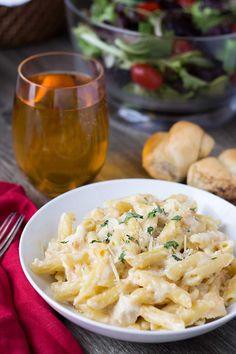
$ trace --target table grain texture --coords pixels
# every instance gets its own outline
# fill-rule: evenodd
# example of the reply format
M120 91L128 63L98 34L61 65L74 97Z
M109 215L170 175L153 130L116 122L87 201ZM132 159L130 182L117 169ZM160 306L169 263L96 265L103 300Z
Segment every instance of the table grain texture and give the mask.
M21 60L30 55L41 52L57 50L72 50L69 41L66 37L60 37L44 43L32 46L8 50L4 50L0 49L0 180L14 182L23 185L28 195L35 203L39 207L49 200L34 188L27 180L18 168L13 155L11 137L11 118L12 106L15 84L17 67ZM85 353L94 354L127 354L182 353L232 354L236 352L236 319L209 334L183 341L164 344L142 344L130 343L111 339L94 334L77 326L67 320L60 318L77 339L84 349ZM117 121L111 119L110 124L110 146L107 160L102 170L97 177L96 181L125 178L149 178L141 166L141 153L143 144L148 135L144 132L139 132L132 128L124 126ZM234 120L221 128L209 130L209 133L216 139L217 143L214 153L218 153L227 147L236 147L236 116Z

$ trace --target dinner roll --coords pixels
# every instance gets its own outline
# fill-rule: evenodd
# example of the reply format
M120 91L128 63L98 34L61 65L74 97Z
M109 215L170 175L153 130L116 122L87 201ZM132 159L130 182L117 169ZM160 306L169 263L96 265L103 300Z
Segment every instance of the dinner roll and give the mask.
M221 162L225 167L231 174L236 175L236 149L228 149L224 151L219 155L219 159Z
M236 149L230 149L225 151L217 157L209 157L201 160L193 164L188 171L187 182L190 185L209 191L218 195L236 204Z
M145 143L142 156L143 166L146 170L153 178L174 181L180 181L186 178L188 169L191 164L209 155L214 146L214 140L212 137L205 133L203 129L197 125L186 121L180 121L172 126L169 132L159 132L152 135Z

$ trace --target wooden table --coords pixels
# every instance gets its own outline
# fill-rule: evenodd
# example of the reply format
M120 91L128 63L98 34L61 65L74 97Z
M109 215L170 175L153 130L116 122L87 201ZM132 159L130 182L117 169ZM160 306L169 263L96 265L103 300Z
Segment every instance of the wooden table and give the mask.
M66 38L59 38L36 46L32 46L11 50L0 50L0 81L1 85L0 94L0 180L10 181L18 183L24 186L29 196L40 208L48 199L40 193L30 184L19 170L14 159L11 146L11 114L16 75L17 66L21 60L29 55L45 51L56 50L71 50L70 44ZM205 353L210 354L214 353L227 354L236 353L236 319L221 328L209 334L185 341L166 344L138 344L119 341L96 335L73 324L66 320L62 319L83 347L86 353L97 354L143 354L166 353ZM138 132L131 128L127 128L117 122L111 120L110 148L106 163L96 180L104 180L122 178L129 178L148 177L141 165L141 154L142 146L147 136L145 133ZM227 147L231 147L236 146L236 120L228 124L223 128L216 130L209 131L217 141L216 153Z

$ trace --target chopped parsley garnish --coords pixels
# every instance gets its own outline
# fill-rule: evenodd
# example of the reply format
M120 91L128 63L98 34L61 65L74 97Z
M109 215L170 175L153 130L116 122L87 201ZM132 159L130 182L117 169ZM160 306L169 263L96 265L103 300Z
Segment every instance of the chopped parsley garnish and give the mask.
M66 244L70 241L63 241L59 242L62 244Z
M104 223L103 223L99 226L103 227L107 226L109 221L107 220L105 220Z
M106 244L110 243L110 238L112 235L112 233L108 232L107 235L106 239L102 240L104 241L99 240L95 240L95 239L90 242L91 243L106 243Z
M153 233L154 229L152 226L150 226L147 228L147 232L151 235Z
M196 212L197 210L197 208L195 206L194 208L190 208L191 211Z
M134 241L136 239L134 237L127 234L126 237L127 237L129 241Z
M122 251L118 259L120 261L123 263L125 263L125 253L126 252Z
M174 216L171 220L176 221L180 221L182 218L182 216L178 215Z
M110 239L112 235L112 233L108 232L107 235L106 239L103 241L108 244L109 242L110 244Z
M139 214L138 214L135 212L128 212L126 215L125 220L124 218L124 223L127 223L131 218L142 219L143 219L143 216Z
M182 259L178 257L174 254L171 256L177 261L182 261Z
M138 240L133 237L133 236L126 234L127 240L125 240L125 243L130 243L130 241L132 241L138 244L139 244Z
M178 245L179 246L178 242L177 242L173 240L171 241L169 241L164 244L164 248L168 249L171 248L177 249Z
M150 218L154 218L157 214L158 213L163 214L161 213L165 213L164 208L162 208L159 206L158 206L155 208L150 212L149 212L147 217Z

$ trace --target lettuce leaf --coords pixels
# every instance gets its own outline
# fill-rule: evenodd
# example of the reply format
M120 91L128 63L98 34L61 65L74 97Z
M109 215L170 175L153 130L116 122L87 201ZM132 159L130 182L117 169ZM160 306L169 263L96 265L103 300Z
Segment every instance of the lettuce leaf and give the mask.
M211 82L208 88L206 93L213 96L216 95L221 95L225 92L226 88L229 84L229 79L226 75L222 75Z
M115 4L116 3L120 3L131 7L131 6L135 6L136 4L144 2L144 0L113 0ZM98 1L100 0L96 0Z
M140 96L144 98L153 98L153 99L157 98L165 100L186 100L191 98L194 96L194 92L190 91L187 93L180 93L172 88L168 85L164 84L159 90L155 91L151 91L144 88L134 83L131 82L124 86L123 90L129 94Z
M181 78L182 79L184 88L188 90L192 90L197 91L207 86L207 82L204 81L195 76L191 75L185 68L181 68L178 73Z
M162 72L166 66L171 68L176 71L177 71L181 68L186 64L194 64L200 66L200 67L209 68L213 66L213 64L211 60L203 56L201 52L197 50L193 50L182 54L163 59L160 59L157 63L157 65Z
M148 34L152 34L153 32L153 27L151 23L147 22L140 22L138 26L138 31L141 33Z
M90 56L100 56L98 55L107 56L105 55L113 56L117 59L119 59L119 64L121 68L128 69L135 63L140 62L144 62L156 63L159 58L165 58L171 56L172 48L172 41L164 39L164 40L148 35L144 35L139 39L134 42L130 42L119 38L116 39L113 45L107 43L100 38L89 26L84 25L80 25L74 29L74 34L76 38L78 45L84 54Z
M202 6L201 1L194 3L191 7L191 13L193 20L194 24L204 33L205 33L211 28L217 26L227 19L229 15L222 14L220 10L213 8L208 7L202 8Z
M170 99L175 100L183 100L181 101L187 100L193 97L195 93L193 93L195 92L190 90L186 93L182 93L175 90L171 87L168 85L163 85L160 90L160 94L159 92L160 98L162 98L164 100Z
M131 58L137 57L140 61L142 58L147 59L153 59L164 58L170 56L172 52L172 40L162 39L156 38L153 36L145 36L136 41L132 43L123 40L118 37L115 41L115 45L127 55L133 57Z
M146 98L156 98L158 97L158 93L155 91L151 91L146 89L139 85L132 82L129 83L123 87L123 91L124 91L130 94L140 96Z
M221 47L217 53L216 54L217 59L221 60L223 63L223 67L225 71L231 74L232 73L236 71L236 40L234 39L229 39L224 42L224 48Z
M81 25L74 29L74 33L78 44L82 51L85 55L100 55L104 53L106 53L114 56L115 57L120 58L120 59L124 57L123 51L119 49L113 45L107 43L99 38L97 34L88 26L84 25Z
M112 3L108 0L94 0L91 9L91 16L92 20L94 20L98 22L108 21L112 23L114 22L116 18L115 5L116 4Z

